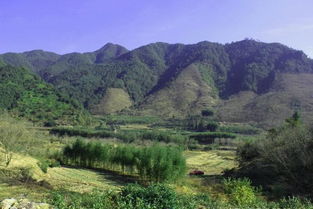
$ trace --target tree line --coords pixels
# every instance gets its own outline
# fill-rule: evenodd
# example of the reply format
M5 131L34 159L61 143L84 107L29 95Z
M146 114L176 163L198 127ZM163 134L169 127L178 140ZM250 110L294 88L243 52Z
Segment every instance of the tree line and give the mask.
M99 168L124 173L122 174L139 176L141 180L152 182L167 182L176 181L185 174L186 168L186 164L185 159L182 154L182 150L178 148L174 147L156 145L149 147L138 147L127 145L116 146L93 141L88 142L78 139L72 145L68 145L64 148L61 159L62 163L69 165L86 167L91 168Z

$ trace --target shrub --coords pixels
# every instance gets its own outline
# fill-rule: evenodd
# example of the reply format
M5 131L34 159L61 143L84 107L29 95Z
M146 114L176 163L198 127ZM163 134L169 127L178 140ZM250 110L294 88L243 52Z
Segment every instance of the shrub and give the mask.
M200 206L204 206L208 208L221 208L217 202L205 195L185 195L177 194L171 187L161 184L153 184L147 187L145 187L135 184L129 184L122 188L120 192L107 191L103 192L79 193L64 191L55 191L51 193L50 202L55 208L61 209L65 209L69 208L74 209L104 209L108 208L113 209L189 209L200 208Z
M148 208L177 208L178 203L178 199L176 194L174 190L164 185L160 184L153 184L147 187L143 187L135 184L130 184L123 188L120 195L120 199L119 202L123 202L124 204L135 207L133 208L138 208L139 205L148 206L150 207Z
M50 201L52 205L56 208L61 209L69 209L67 208L76 209L97 209L112 208L113 204L111 200L113 196L111 191L103 192L96 192L80 194L81 193L69 192L64 190L62 191L53 191L51 194Z
M272 131L265 137L245 145L238 149L239 169L238 174L248 176L257 182L262 184L266 188L273 184L278 184L283 185L284 194L280 195L289 195L306 194L312 196L311 192L313 188L313 175L312 177L313 167L312 163L313 159L313 141L312 143L313 133L312 129L302 126L293 127L289 126L278 129L274 132Z
M261 133L262 130L258 128L252 126L246 125L231 125L229 126L220 126L218 129L218 131L222 132L226 132L240 134L253 135Z
M53 127L57 125L58 124L54 121L50 121L52 120L44 122L44 127Z
M41 170L45 173L47 173L48 167L49 167L49 163L46 161L41 161L37 163L37 164Z
M50 134L53 134L61 136L67 135L68 136L80 136L90 138L102 138L113 137L122 140L127 143L130 143L136 140L136 139L141 140L148 140L160 142L171 143L175 143L180 145L184 145L188 140L188 137L183 135L177 134L168 133L164 131L144 131L140 131L136 130L136 132L132 131L121 131L117 133L113 132L114 131L100 130L94 130L82 128L71 128L57 127L50 130Z
M201 115L205 117L212 116L214 115L214 112L212 110L206 109L207 110L202 110L201 113Z
M214 122L211 122L207 123L207 130L212 132L216 131L218 127L218 123Z
M217 139L224 138L228 139L232 139L236 138L236 135L231 133L221 132L202 132L200 133L195 133L190 135L189 137L198 141L199 142L207 144L214 143L214 140Z
M251 186L251 182L250 180L246 178L240 179L235 179L227 178L229 179L224 179L223 184L226 193L231 204L241 207L244 206L251 206L256 203L257 199L256 193L259 191L255 188L256 187Z

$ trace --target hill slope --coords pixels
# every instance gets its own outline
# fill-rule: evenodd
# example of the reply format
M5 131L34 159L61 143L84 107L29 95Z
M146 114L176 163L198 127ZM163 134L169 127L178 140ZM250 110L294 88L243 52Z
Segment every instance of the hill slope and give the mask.
M192 45L157 43L150 44L130 51L119 45L109 44L94 52L88 53L73 53L60 56L39 52L40 56L33 52L31 61L25 54L16 54L16 63L28 67L38 74L46 81L52 84L61 92L77 100L89 110L95 110L95 107L102 107L94 112L101 113L109 113L105 110L120 111L123 106L112 110L112 104L106 100L118 102L121 95L131 101L139 112L147 114L155 114L167 117L183 117L190 114L198 114L202 109L215 108L218 112L218 119L237 122L261 122L266 125L276 123L289 115L296 108L306 113L311 111L311 97L308 92L313 88L311 81L311 75L313 71L313 61L302 52L277 43L264 43L252 40L244 40L224 45L205 41ZM0 60L12 63L6 54L0 56ZM291 97L303 102L296 107L288 104L295 103ZM306 83L306 90L301 93L297 93L302 87L302 82ZM108 93L109 89L120 89L118 93ZM267 111L274 107L278 111ZM242 114L250 116L243 118ZM34 67L35 59L38 64Z
M59 93L51 86L47 84L37 76L29 72L23 68L18 68L7 65L0 67L0 109L5 109L18 116L27 118L35 122L51 122L53 121L60 124L65 123L75 123L81 114L86 114L79 103L74 101Z

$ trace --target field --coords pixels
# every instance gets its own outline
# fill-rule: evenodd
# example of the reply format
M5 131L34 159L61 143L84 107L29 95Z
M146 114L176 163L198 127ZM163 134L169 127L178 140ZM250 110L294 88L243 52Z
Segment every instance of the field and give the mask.
M211 151L187 151L185 154L187 160L187 164L188 170L199 170L204 171L205 175L221 175L224 170L234 168L236 165L235 156L235 152L233 151L217 150L213 150Z
M7 125L6 130L13 129L9 133L17 143L19 138L14 136L16 131L22 127L31 143L27 152L23 152L23 148L13 152L13 157L8 167L1 165L0 170L0 198L27 198L33 201L50 202L54 193L79 195L92 194L96 191L101 192L113 191L117 194L131 183L138 183L142 185L148 185L157 182L167 185L180 195L195 196L205 194L218 199L225 198L222 187L223 171L237 167L236 156L236 145L238 140L252 139L259 130L254 127L243 124L221 124L219 129L214 132L198 132L184 127L185 122L172 119L167 121L156 117L117 115L111 115L107 117L96 117L94 123L89 126L68 126L60 127L59 134L54 134L53 130L58 130L54 128L35 128L27 122L25 128L23 122L17 123L12 119ZM128 163L125 171L121 166L124 164L118 164L119 159L108 161L98 161L94 164L82 163L81 159L69 158L65 160L59 157L65 155L63 151L66 146L77 142L77 139L95 144L84 144L86 149L83 153L88 152L88 156L93 156L93 149L98 142L104 146L115 148L132 146L135 154L146 148L152 148L149 153L155 152L162 155L153 158L154 155L147 155L143 158L136 157L137 161L151 157L152 162L159 162L155 159L163 159L163 165L175 155L166 154L165 150L156 151L154 145L173 149L168 153L175 153L178 149L180 154L186 161L184 172L179 174L177 179L171 179L175 171L169 165L170 172L159 175L169 180L163 181L152 176L140 176L139 167L130 167ZM194 134L203 134L212 137L218 137L220 132L237 138L228 138L232 143L225 144L225 138L221 138L214 143L202 145L190 138ZM189 172L196 170L204 171L204 175L198 176L190 176ZM110 165L101 166L101 162L105 163L114 162ZM110 155L106 155L107 159L112 159ZM56 162L63 163L60 167Z
M12 179L8 180L4 178L0 179L1 184L0 189L0 198L26 196L31 199L43 199L48 196L50 188L57 189L65 189L70 191L89 192L96 190L116 190L128 183L135 182L130 178L111 172L88 169L65 167L60 167L48 168L48 172L46 174L41 171L37 164L37 160L29 157L22 160L19 156L12 161L10 169L18 169L30 167L32 168L33 175L32 176L36 181L42 183L34 184L30 181L26 183L24 182ZM221 174L223 170L232 168L237 165L234 160L234 151L221 151L216 150L212 151L188 151L183 154L186 155L188 171L196 169L204 171L206 175L212 176ZM184 188L190 187L193 184L201 184L200 179L198 178L187 177L187 183Z

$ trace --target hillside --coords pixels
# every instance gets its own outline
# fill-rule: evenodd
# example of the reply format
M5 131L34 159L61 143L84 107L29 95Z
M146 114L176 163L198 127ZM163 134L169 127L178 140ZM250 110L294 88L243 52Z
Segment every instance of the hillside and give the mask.
M47 84L37 76L22 68L13 67L8 65L0 66L0 76L1 80L0 85L0 109L7 110L13 114L20 117L24 117L34 122L38 122L47 124L50 123L57 123L59 124L68 123L72 124L79 121L78 120L80 116L87 115L79 103L57 92L51 85Z
M61 92L77 100L86 108L97 114L105 114L118 111L129 107L132 103L138 114L148 114L181 118L187 115L200 113L202 109L212 108L217 111L217 117L220 121L247 122L257 123L266 126L278 123L288 116L296 109L304 112L304 120L309 120L309 115L311 111L309 91L313 88L310 75L313 71L313 61L306 56L302 51L295 50L278 43L265 43L252 40L244 40L223 45L206 41L189 45L179 44L155 43L140 47L130 51L121 46L109 43L100 49L90 53L74 53L59 55L42 51L35 51L18 54L8 54L0 55L1 61L17 66L21 65L32 70L42 77L45 81L52 84ZM302 80L305 84L305 91L298 93L303 87ZM114 93L109 89L120 89ZM117 105L112 109L112 101ZM121 105L125 100L126 104Z

